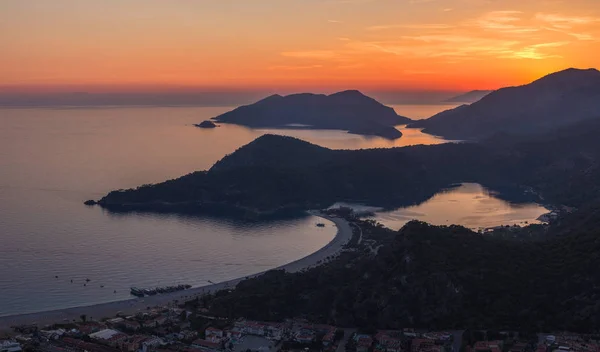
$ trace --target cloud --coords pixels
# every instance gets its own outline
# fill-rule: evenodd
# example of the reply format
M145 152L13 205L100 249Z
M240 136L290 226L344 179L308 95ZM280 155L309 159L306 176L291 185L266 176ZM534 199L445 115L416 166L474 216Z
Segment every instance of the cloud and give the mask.
M365 28L370 31L375 31L393 29L449 29L455 27L450 25L444 24L394 24L390 25L376 25Z
M338 20L329 19L328 21L329 23L338 24L343 23L342 21Z
M282 56L299 59L326 60L338 64L338 69L350 69L369 61L371 57L380 57L385 60L386 55L372 55L378 53L416 59L437 59L452 63L470 60L483 60L491 58L521 60L561 59L565 47L577 41L594 40L594 36L585 30L599 30L595 24L600 23L599 19L588 16L570 16L544 13L530 14L511 9L484 12L472 18L452 23L410 23L374 24L364 28L368 39L358 40L359 34L352 38L337 38L340 43L335 50L320 50L292 51L281 53Z
M600 19L598 18L589 17L567 16L556 14L552 14L538 13L534 16L538 20L546 22L557 28L568 29L572 28L573 26L591 24L596 22L600 22Z
M321 59L323 60L335 58L336 54L334 51L326 50L310 50L306 51L296 51L282 52L281 55L287 57L305 59Z
M280 65L276 66L273 66L269 67L269 70L281 70L288 71L303 70L307 70L321 68L324 66L322 65L303 65L305 66L297 65Z
M537 13L535 16L536 21L542 22L545 30L562 33L572 37L578 40L585 41L594 40L595 38L592 34L580 31L585 27L588 28L600 22L600 18L585 16L568 16L556 14Z

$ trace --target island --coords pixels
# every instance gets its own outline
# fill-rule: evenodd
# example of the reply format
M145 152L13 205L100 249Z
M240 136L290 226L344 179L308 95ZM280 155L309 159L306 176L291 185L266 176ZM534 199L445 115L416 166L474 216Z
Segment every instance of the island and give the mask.
M214 122L209 120L206 120L200 123L195 125L197 127L201 128L210 129L218 127Z
M253 104L242 106L212 119L217 122L241 125L253 128L296 129L334 129L347 131L353 134L376 136L394 140L401 137L402 133L394 127L414 122L406 117L398 115L393 109L382 104L356 90L349 90L329 95L304 93L285 96L277 95L270 96Z

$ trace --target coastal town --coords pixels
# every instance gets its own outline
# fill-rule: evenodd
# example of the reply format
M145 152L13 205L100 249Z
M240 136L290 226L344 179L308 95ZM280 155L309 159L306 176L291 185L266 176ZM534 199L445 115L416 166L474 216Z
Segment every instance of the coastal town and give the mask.
M204 309L194 309L186 303L180 305L158 306L130 316L121 314L97 321L83 315L75 321L41 327L34 325L13 326L13 333L0 340L0 352L119 352L277 352L281 351L314 352L596 352L600 351L600 343L597 336L561 333L556 335L523 333L510 331L476 331L470 330L448 331L432 331L408 328L392 330L344 328L325 324L316 324L301 318L277 322L255 321L242 318L232 320L204 315Z

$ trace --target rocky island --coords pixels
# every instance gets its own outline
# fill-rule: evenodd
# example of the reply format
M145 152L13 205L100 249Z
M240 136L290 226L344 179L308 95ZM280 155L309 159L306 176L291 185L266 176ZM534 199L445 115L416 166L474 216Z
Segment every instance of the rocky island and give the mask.
M403 134L393 126L411 123L411 119L398 115L393 109L382 104L356 90L350 90L329 95L304 93L285 96L277 95L270 96L253 104L242 106L214 118L215 122L236 124L254 128L268 128L287 129L291 128L314 129L335 129L347 131L354 134L378 136L389 139L399 139Z
M215 123L209 120L206 120L199 124L197 124L194 126L201 128L210 129L218 127Z

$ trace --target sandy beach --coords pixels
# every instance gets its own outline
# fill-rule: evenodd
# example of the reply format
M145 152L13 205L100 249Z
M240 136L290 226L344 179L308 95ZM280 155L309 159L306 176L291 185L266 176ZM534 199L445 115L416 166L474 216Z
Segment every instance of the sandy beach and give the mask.
M98 320L109 317L113 317L119 312L126 314L134 314L139 311L145 310L149 307L163 306L176 301L188 300L196 296L229 288L233 288L243 279L259 276L265 272L261 272L252 275L210 285L172 293L98 304L25 314L0 317L0 333L8 333L12 331L11 326L30 324L36 324L40 328L50 324L68 322L79 320L81 315L85 314L89 319ZM327 257L337 255L352 236L352 229L346 220L340 218L328 217L316 212L311 212L312 215L321 217L334 223L337 228L337 233L333 240L319 250L305 257L271 270L282 269L288 272L296 272L319 265L325 261Z

